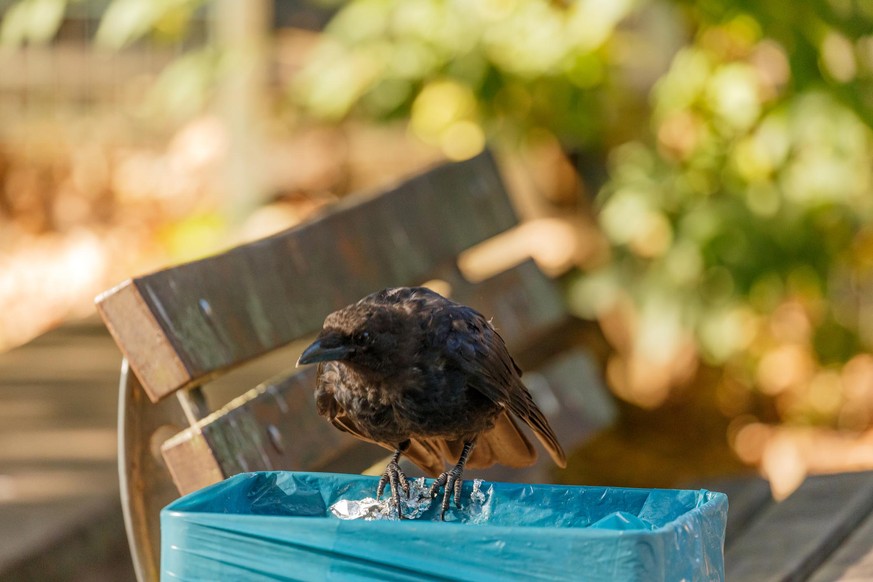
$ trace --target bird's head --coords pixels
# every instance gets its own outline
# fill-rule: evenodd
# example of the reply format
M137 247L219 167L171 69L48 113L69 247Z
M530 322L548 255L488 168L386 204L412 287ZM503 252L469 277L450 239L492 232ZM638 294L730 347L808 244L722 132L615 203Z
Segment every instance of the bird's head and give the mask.
M313 343L304 350L298 360L297 365L302 365L330 361L341 361L378 371L391 362L396 362L401 356L402 338L411 339L408 333L409 318L394 308L355 304L342 309L329 315L325 320L323 328Z

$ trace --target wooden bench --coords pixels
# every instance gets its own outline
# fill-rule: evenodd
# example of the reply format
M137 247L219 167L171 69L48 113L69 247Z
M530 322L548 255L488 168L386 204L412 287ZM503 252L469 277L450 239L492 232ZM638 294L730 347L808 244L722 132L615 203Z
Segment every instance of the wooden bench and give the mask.
M124 354L120 386L119 455L122 500L135 568L140 579L157 579L159 572L159 509L176 497L240 472L277 469L361 472L386 455L386 451L347 436L316 415L312 394L314 369L293 370L299 351L286 353L288 372L255 386L243 385L238 398L214 411L209 407L203 386L232 369L316 333L328 313L382 287L419 284L436 278L448 284L453 297L491 316L527 374L529 385L568 450L592 431L611 422L616 412L583 345L587 328L568 315L557 286L529 260L482 282L472 283L458 269L459 254L519 223L492 156L487 152L469 161L441 165L385 191L350 197L308 223L221 254L126 281L97 298L98 311ZM503 473L504 479L531 480L543 477L542 471ZM500 477L499 469L484 476Z

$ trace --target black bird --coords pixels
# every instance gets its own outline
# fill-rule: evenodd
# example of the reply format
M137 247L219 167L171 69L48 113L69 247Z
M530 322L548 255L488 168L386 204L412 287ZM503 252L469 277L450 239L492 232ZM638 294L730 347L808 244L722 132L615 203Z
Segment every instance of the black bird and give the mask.
M424 287L383 289L327 316L318 338L299 356L298 365L319 362L315 392L317 411L336 427L360 439L381 445L394 453L378 485L377 499L389 483L393 502L400 512L398 488L409 494L409 484L398 463L401 453L436 479L430 492L434 498L445 487L440 516L443 520L453 493L456 506L460 506L461 476L465 466L483 468L498 463L516 468L533 464L537 454L512 417L516 417L529 426L559 467L566 467L566 456L549 424L520 379L521 371L510 355L502 338L482 314ZM444 473L445 463L457 460L453 468Z

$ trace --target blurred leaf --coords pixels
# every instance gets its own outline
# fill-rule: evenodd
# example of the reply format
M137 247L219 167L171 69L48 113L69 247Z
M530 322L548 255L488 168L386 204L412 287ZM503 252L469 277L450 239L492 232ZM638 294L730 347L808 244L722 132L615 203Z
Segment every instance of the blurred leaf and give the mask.
M159 238L175 261L182 262L196 260L213 253L226 240L228 227L224 216L217 212L205 212L198 214L193 214L176 223L167 224L158 234Z
M59 28L64 16L67 4L67 0L31 0L30 16L29 37L32 42L39 43L43 43L47 42L53 38Z
M94 40L98 46L116 50L126 47L152 33L158 36L174 39L180 38L186 32L192 13L209 0L113 0L104 13Z
M844 363L859 352L862 346L859 345L857 333L829 319L816 328L814 339L814 348L821 362L826 365L839 364Z
M152 0L114 0L108 7L102 18L95 37L97 45L112 49L120 49L139 39L150 31L158 18L160 2Z
M7 46L19 46L27 42L39 44L48 42L56 35L66 11L67 0L22 0L15 3L6 10L0 30L0 42Z
M196 1L183 1L169 2L166 9L155 19L154 26L154 33L157 38L170 41L174 41L184 37L190 24L193 14L202 2Z
M154 115L163 117L169 115L179 118L190 117L201 112L206 106L211 95L219 62L215 51L209 48L191 51L176 59L163 70L146 98L146 108Z
M702 23L693 43L680 52L653 92L653 134L638 133L632 142L614 150L611 177L599 196L599 222L612 247L612 261L582 278L569 295L576 312L603 317L604 297L621 293L631 301L629 312L643 314L654 297L674 296L683 308L670 316L693 336L697 351L711 363L739 370L755 369L766 354L791 341L789 351L809 354L808 373L780 388L793 393L784 397L806 403L805 391L818 391L812 384L860 353L873 350L866 308L870 285L867 268L854 259L866 225L873 219L873 133L860 112L818 68L818 52L824 44L816 41L838 33L814 25L784 50L768 37L774 29L751 8L744 12L739 3L713 2L734 9ZM784 421L830 423L842 409L839 399L812 398L818 404L780 407ZM795 70L808 57L816 64L814 74ZM642 324L633 319L630 333L638 343ZM812 52L799 56L791 51L801 42ZM607 311L605 326L615 326L614 315ZM791 54L791 70L783 68L785 54ZM619 281L609 289L604 281ZM748 387L754 381L737 378ZM838 50L848 51L847 39ZM653 237L659 231L672 236Z
M786 49L792 73L792 85L797 92L827 85L828 90L856 112L867 125L873 127L873 100L869 96L873 91L873 69L864 53L864 45L873 33L873 3L866 1L835 2L831 0L810 0L803 2L788 0L772 0L765 2L754 0L708 0L704 2L691 2L687 0L675 0L680 4L687 6L701 25L724 24L742 15L750 17L766 35Z
M25 43L29 32L30 0L21 0L8 8L3 17L2 28L0 28L0 38L5 46L18 46Z

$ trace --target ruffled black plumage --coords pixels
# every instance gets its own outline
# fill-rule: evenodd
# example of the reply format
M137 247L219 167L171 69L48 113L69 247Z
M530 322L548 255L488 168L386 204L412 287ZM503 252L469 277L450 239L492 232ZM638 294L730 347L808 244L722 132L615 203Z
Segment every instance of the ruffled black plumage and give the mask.
M455 463L468 443L469 456L457 465L458 473L466 466L485 467L498 463L516 468L533 464L537 453L513 419L527 423L558 466L564 467L567 459L550 425L521 381L521 372L494 327L478 311L447 299L425 287L384 289L329 315L317 340L301 355L300 364L319 362L316 386L317 410L339 429L403 454L433 477L442 473L446 463Z

